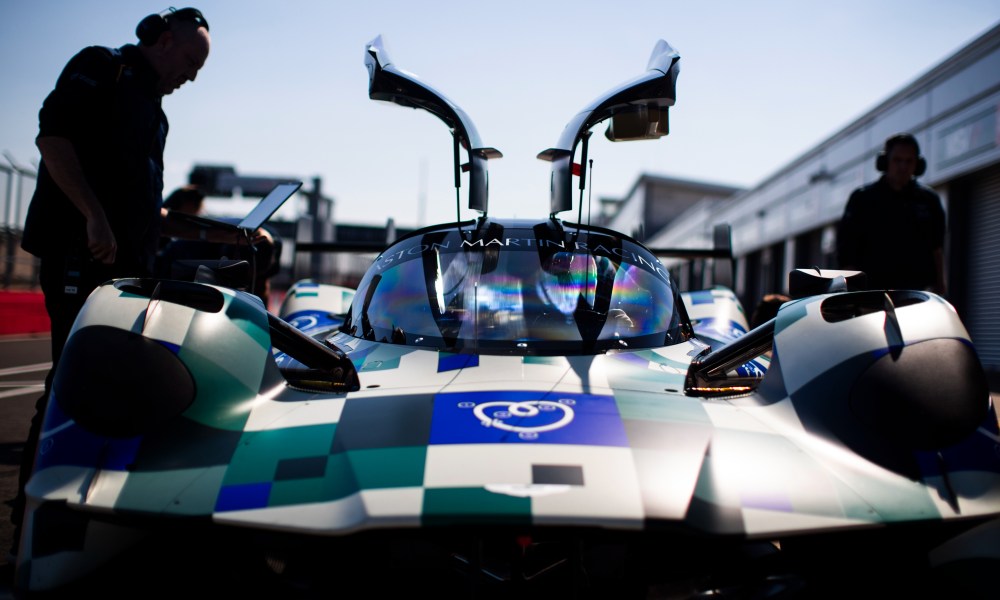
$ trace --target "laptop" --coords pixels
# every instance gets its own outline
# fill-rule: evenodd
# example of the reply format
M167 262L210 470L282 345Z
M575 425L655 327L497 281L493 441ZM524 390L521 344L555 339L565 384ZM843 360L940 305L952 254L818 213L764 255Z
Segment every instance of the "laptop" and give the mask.
M177 218L195 225L204 229L220 229L224 230L254 232L264 224L302 185L302 181L280 182L267 193L243 219L236 223L219 219L184 213L174 213L171 218Z
M167 268L172 279L218 284L237 289L252 289L256 279L256 266L240 259L211 259L191 257L204 252L204 242L182 240L180 245L170 245L159 255L164 264L157 269ZM184 213L175 213L174 217L194 225L203 231L216 230L243 232L248 240L303 184L299 180L278 184L254 206L252 210L237 223L225 220Z

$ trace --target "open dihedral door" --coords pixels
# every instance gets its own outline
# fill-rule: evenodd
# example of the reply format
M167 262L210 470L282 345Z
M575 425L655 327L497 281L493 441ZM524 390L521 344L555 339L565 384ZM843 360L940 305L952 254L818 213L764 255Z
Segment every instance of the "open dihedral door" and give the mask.
M369 73L369 95L370 99L392 102L406 107L426 110L441 119L452 131L454 139L454 168L456 189L461 188L461 173L466 170L469 174L469 208L486 214L488 210L488 183L487 160L503 157L499 150L484 146L473 122L463 110L445 96L404 71L396 67L389 55L381 34L366 45L365 63ZM470 161L462 165L460 158L460 147L466 148Z
M605 120L612 119L605 135L610 141L627 141L659 138L668 134L668 107L674 105L676 97L676 81L680 68L680 55L665 40L659 40L654 48L644 73L610 90L577 113L565 127L556 146L538 154L538 158L551 162L551 215L572 209L572 175L580 175L580 189L584 189L587 146L591 128ZM582 156L578 164L573 163L577 145L583 141Z

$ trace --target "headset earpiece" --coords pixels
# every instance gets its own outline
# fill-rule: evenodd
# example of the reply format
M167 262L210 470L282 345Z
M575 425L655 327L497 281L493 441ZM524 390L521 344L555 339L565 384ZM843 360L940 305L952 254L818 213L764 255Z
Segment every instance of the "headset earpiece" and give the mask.
M207 21L199 10L191 7L179 9L171 7L159 13L149 15L141 20L137 26L136 33L139 40L143 45L150 46L154 45L162 34L169 30L170 24L172 20L190 21L209 29Z
M919 145L914 137L908 134L897 134L886 141L884 149L877 154L876 159L876 169L881 172L885 172L888 167L888 155L894 145L898 143L906 143L912 145L917 151L917 159L914 173L914 177L922 176L926 172L927 164L925 158L920 153Z
M136 30L136 34L139 40L143 45L150 46L155 45L161 34L168 30L168 24L165 13L169 14L170 10L159 13L151 14L141 20L137 26Z
M876 158L876 167L877 171L881 172L885 172L887 169L887 156L885 151L880 151Z

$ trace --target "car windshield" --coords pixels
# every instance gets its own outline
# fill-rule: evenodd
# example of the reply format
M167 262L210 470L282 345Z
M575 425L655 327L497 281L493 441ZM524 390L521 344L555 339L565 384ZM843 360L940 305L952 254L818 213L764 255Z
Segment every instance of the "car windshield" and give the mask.
M581 354L604 350L658 347L687 339L689 327L666 269L641 245L603 230L572 229L553 222L507 226L493 222L477 229L442 229L416 234L399 242L378 257L362 281L342 330L362 339L455 351L518 354Z

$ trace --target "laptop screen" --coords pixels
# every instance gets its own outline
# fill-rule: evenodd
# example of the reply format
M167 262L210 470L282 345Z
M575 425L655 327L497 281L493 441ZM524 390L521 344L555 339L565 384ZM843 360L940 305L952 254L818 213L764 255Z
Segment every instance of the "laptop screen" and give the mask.
M289 198L301 187L302 182L286 182L277 184L253 209L238 225L239 228L251 231L255 231L273 215L284 203Z

